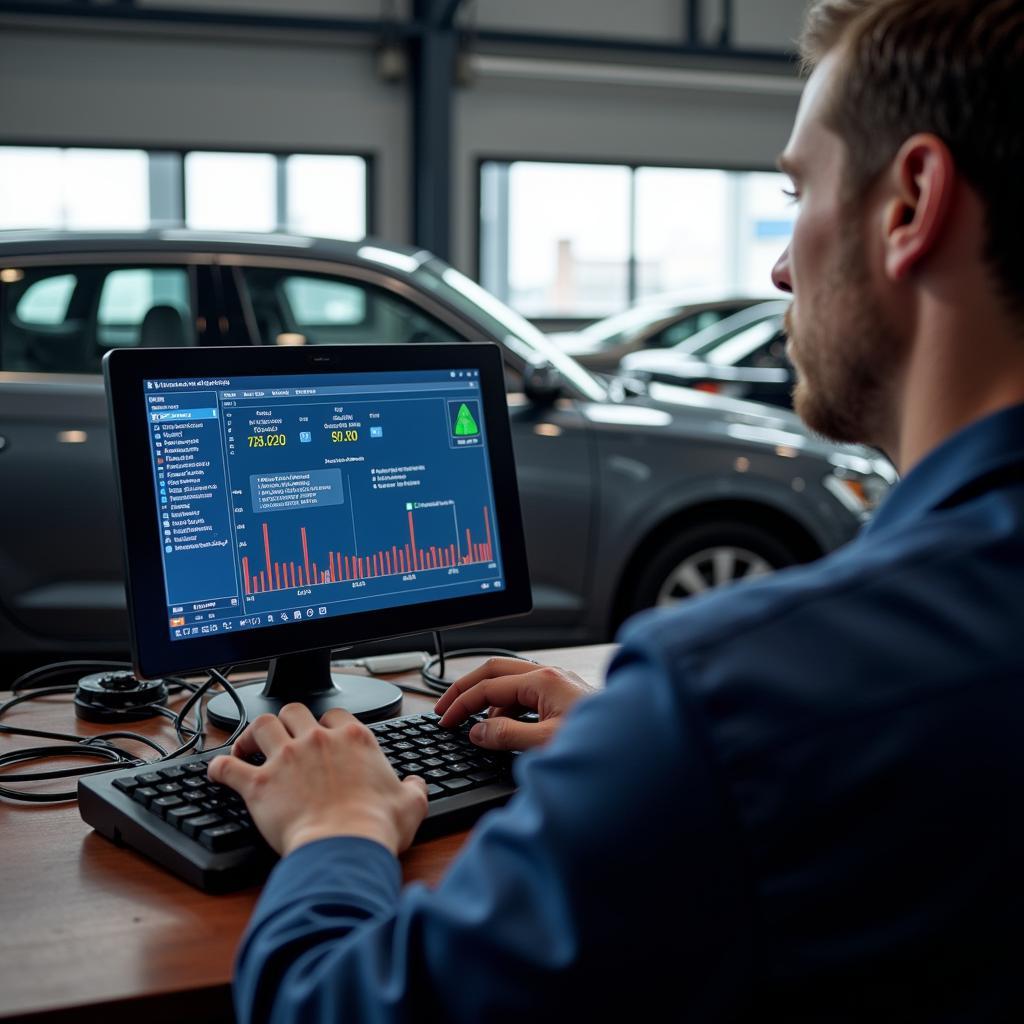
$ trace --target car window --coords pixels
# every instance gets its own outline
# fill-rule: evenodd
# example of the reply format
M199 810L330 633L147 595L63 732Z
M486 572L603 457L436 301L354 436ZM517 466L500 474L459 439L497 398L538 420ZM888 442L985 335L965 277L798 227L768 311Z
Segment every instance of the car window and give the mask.
M52 326L61 324L65 321L76 282L76 275L64 273L42 278L32 283L24 291L15 307L15 318L23 324L37 326L43 325Z
M779 325L777 317L757 324L735 334L704 355L707 362L718 365L737 366L741 365L758 351L763 349L778 335Z
M366 295L362 288L341 281L301 276L289 276L282 279L281 285L298 327L309 329L357 325L366 319Z
M192 308L190 270L180 267L138 268L89 264L77 266L8 268L0 290L0 369L8 371L99 374L102 357L111 348L129 346L163 347L195 344L195 319Z
M183 268L125 268L111 271L106 275L100 291L97 315L97 338L99 345L105 348L136 346L146 343L159 344L195 344L188 272ZM164 307L152 315L146 328L147 336L144 340L141 332L147 316L155 307Z
M407 300L365 282L324 275L298 273L290 270L248 267L242 269L242 276L261 342L265 344L339 344L445 342L460 342L462 337Z
M671 347L678 344L702 330L713 325L734 312L734 309L723 309L719 310L706 310L686 317L667 326L663 330L652 336L648 343L648 347Z

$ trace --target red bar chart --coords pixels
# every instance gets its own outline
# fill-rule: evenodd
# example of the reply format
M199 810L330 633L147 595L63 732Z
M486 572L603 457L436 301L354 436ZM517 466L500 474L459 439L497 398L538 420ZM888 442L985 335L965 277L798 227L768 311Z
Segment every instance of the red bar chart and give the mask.
M299 527L298 536L284 538L286 546L301 551L301 560L278 561L273 556L270 526L265 520L262 524L262 565L257 565L246 555L240 559L246 596L277 591L435 570L451 569L466 565L489 562L494 558L489 509L485 505L482 510L484 536L476 539L468 526L457 543L417 545L415 512L408 509L408 535L390 546L366 553L345 552L330 546L325 549L314 546L312 561L310 555L310 540L305 526Z

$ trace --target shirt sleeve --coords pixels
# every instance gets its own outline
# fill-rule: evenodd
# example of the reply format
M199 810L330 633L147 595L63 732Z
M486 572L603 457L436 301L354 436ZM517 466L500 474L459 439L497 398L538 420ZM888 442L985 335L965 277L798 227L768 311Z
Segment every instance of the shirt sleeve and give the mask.
M300 848L275 867L239 951L234 993L239 1022L434 1021L542 1021L609 1013L650 1004L670 1007L672 1019L709 1020L735 1009L748 983L753 902L728 797L713 769L706 738L675 674L644 650L623 649L613 665L606 690L580 703L546 749L521 756L517 768L518 792L509 804L483 818L436 890L413 884L402 890L399 863L381 845L358 838L326 839Z

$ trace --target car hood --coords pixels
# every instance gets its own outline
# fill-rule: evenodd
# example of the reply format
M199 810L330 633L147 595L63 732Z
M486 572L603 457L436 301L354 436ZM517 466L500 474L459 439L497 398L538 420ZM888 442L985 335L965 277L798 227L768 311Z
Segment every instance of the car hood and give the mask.
M650 384L647 394L619 402L590 403L584 406L583 412L591 422L622 426L630 429L693 438L718 438L742 448L818 458L831 464L846 464L865 472L873 470L895 482L895 474L887 460L874 450L862 445L836 444L810 431L795 413L788 410L665 383Z

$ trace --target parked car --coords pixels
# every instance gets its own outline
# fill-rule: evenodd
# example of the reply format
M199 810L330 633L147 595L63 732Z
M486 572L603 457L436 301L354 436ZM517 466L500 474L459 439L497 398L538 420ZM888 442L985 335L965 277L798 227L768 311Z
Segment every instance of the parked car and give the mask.
M532 616L459 637L533 646L604 640L631 611L819 556L849 540L893 478L889 464L866 449L832 447L811 436L791 413L658 383L644 389L590 374L517 314L441 260L413 248L268 235L207 235L182 230L134 234L10 234L0 241L0 535L0 653L29 656L123 650L127 634L116 502L99 360L110 348L136 346L387 343L486 341L502 346L535 602Z
M586 368L598 372L614 373L623 358L633 352L671 348L700 331L760 301L754 297L731 296L709 299L705 296L680 296L666 295L646 300L624 312L598 321L578 331L553 333L547 336Z
M773 301L752 306L705 329L670 349L632 353L623 359L620 370L623 374L648 381L660 381L694 387L707 392L788 408L792 406L792 391L796 376L786 353L785 314L789 302Z

